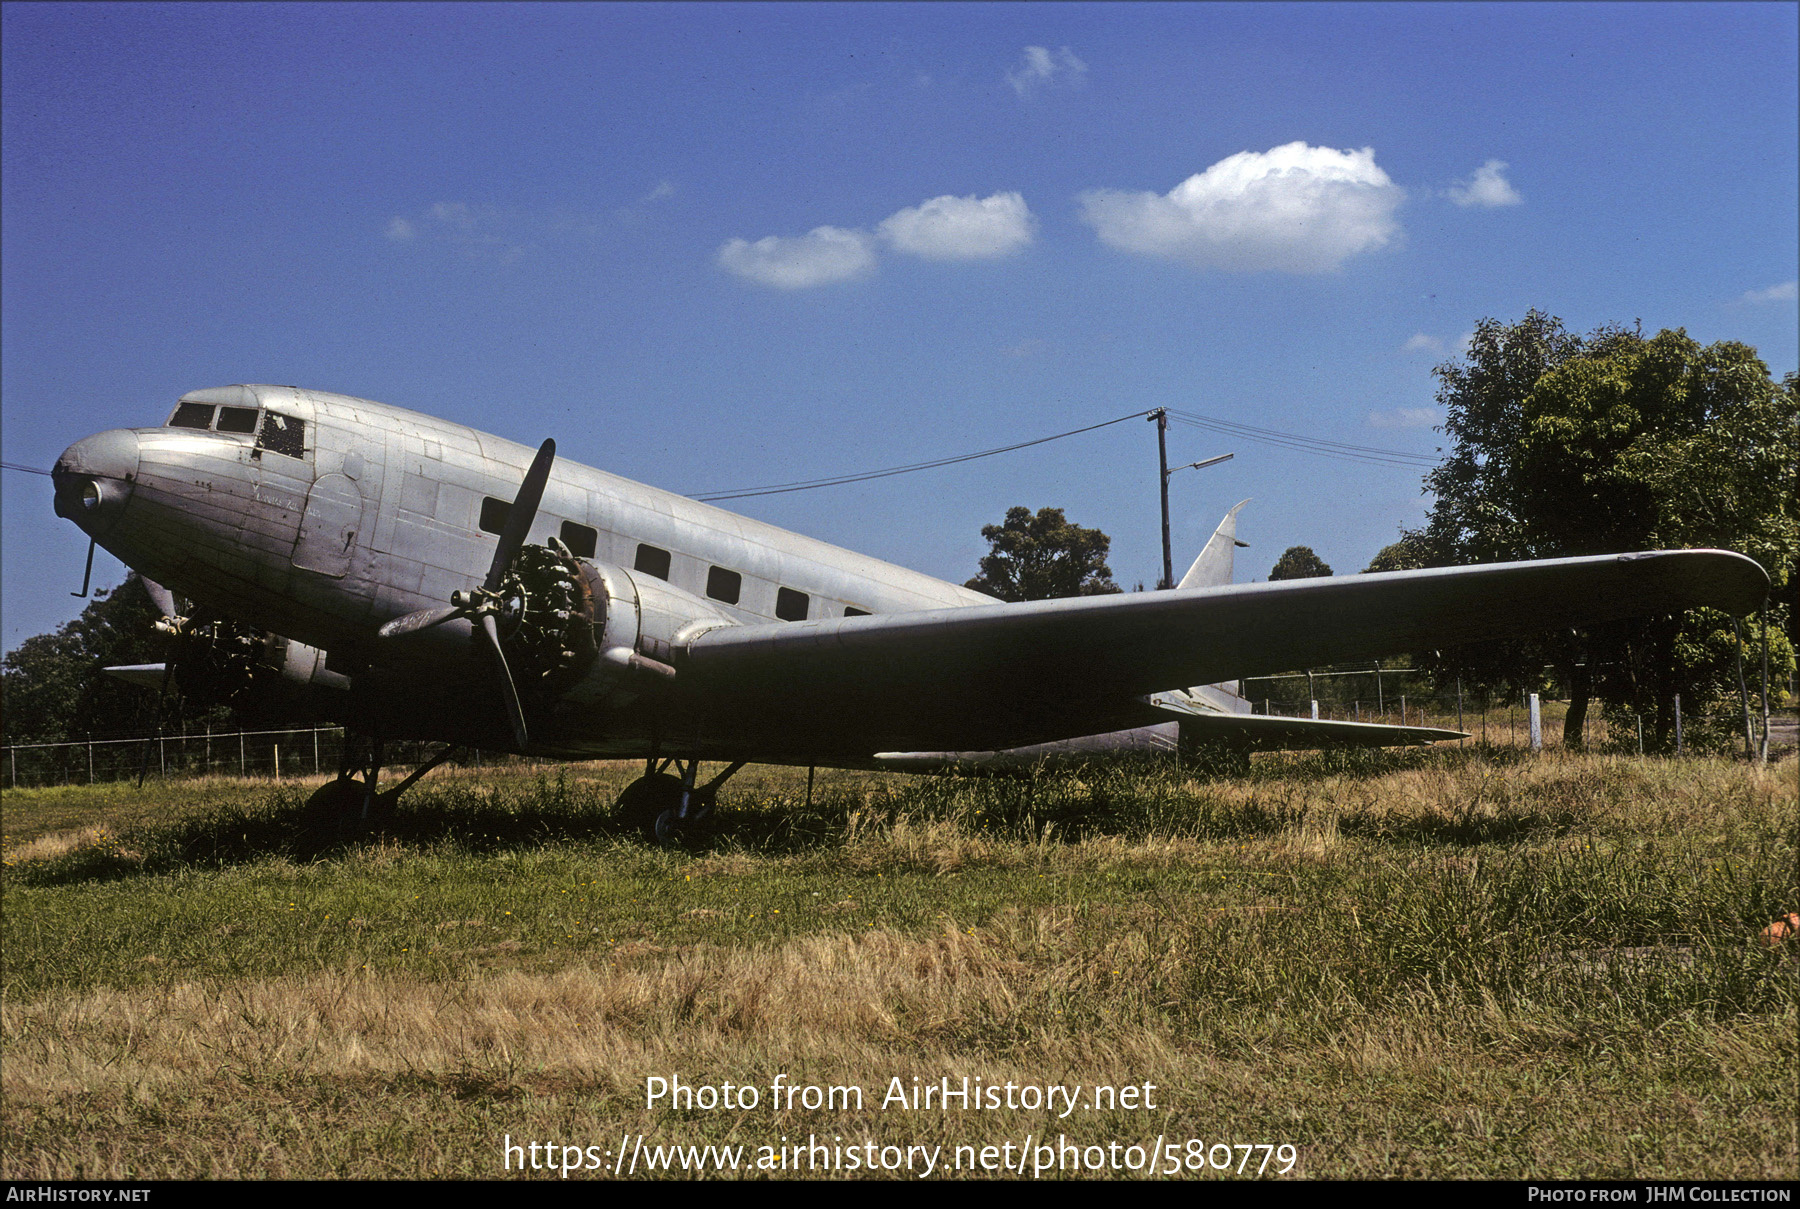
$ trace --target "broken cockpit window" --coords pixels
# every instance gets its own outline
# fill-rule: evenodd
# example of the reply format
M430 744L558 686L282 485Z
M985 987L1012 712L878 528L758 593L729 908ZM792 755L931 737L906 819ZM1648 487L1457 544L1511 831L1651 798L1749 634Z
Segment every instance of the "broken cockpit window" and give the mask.
M282 415L273 411L265 411L257 445L259 449L299 459L304 457L304 421L298 418Z

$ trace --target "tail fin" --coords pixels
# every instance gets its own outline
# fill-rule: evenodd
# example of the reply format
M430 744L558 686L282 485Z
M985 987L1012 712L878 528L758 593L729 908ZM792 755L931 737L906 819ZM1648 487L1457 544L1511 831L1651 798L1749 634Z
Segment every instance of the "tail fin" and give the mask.
M1235 547L1247 544L1236 541L1236 526L1237 514L1250 500L1246 499L1229 510L1200 554L1177 586L1180 589L1195 589L1230 585L1233 581L1233 557Z

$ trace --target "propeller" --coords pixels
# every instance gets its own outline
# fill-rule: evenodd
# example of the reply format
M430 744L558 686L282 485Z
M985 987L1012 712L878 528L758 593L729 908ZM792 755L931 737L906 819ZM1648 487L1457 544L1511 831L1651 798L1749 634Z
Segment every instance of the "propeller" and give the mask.
M509 603L500 590L536 516L556 452L553 439L544 440L520 486L497 545L485 581L474 590L453 592L450 606L421 610L398 617L382 626L377 636L385 641L424 630L458 618L468 618L484 636L497 663L501 690L515 742L522 749L528 745L528 732L521 705L500 639L499 619L508 612Z

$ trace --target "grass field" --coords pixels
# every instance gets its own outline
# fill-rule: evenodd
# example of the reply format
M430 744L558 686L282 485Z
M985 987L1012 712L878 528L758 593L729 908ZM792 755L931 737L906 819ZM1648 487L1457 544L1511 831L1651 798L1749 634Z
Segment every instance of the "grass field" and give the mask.
M554 1154L574 1178L738 1163L738 1174L853 1174L990 1176L1002 1158L1063 1176L1308 1177L1780 1178L1796 1174L1800 960L1762 944L1758 931L1800 904L1795 765L1448 749L1371 755L1259 757L1248 777L1197 781L1158 765L1118 765L1012 782L823 772L807 808L804 770L748 768L724 792L716 832L680 852L651 849L611 818L610 803L635 770L620 764L436 773L414 789L383 834L339 839L307 824L304 784L223 780L6 793L0 1171L6 1178L500 1177ZM966 1078L1000 1106L918 1105L912 1090ZM678 1105L646 1102L652 1078L712 1089ZM1070 1089L1052 1108L1026 1102L1047 1086ZM806 1090L836 1087L836 1103L808 1107Z

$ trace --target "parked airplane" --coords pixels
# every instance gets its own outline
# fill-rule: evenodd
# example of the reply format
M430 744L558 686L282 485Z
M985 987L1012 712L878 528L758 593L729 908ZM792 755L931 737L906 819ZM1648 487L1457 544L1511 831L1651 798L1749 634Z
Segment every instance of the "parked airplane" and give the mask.
M361 752L322 797L370 808L386 739L418 738L567 758L646 758L646 771L620 803L661 835L707 812L722 782L747 762L916 767L1054 750L1158 745L1146 733L1244 745L1317 746L1322 739L1395 743L1456 733L1248 716L1226 679L1701 605L1748 614L1764 600L1768 578L1752 560L1724 551L1668 551L1230 586L1229 555L1236 509L1177 590L1014 604L600 471L444 420L357 398L284 386L238 385L184 394L163 426L105 431L71 445L54 467L55 510L152 582L165 613L175 613L173 591L195 603L193 618L166 617L170 632L191 635L210 618L229 618L263 635L247 657L291 680L343 693L341 713ZM704 786L696 778L702 759L729 765ZM680 778L656 770L658 760L677 762ZM390 803L423 769L380 797Z

